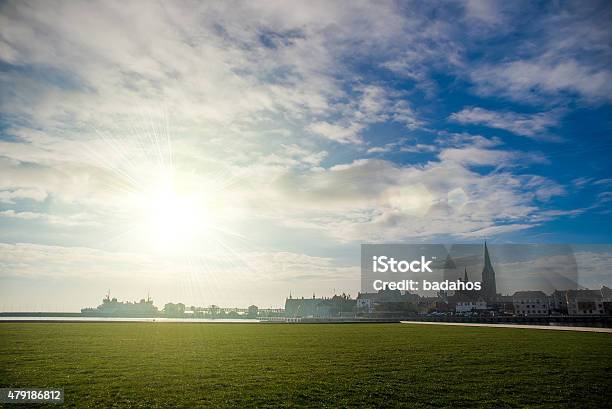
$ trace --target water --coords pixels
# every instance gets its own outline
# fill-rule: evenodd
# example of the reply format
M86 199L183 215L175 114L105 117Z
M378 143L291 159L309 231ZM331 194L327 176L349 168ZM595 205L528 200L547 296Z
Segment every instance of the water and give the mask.
M261 321L255 319L211 319L189 318L134 318L112 317L56 317L34 316L30 317L24 316L0 316L0 322L5 321L40 321L49 322L58 321L65 322L69 321L80 322L150 322L183 323L257 323Z

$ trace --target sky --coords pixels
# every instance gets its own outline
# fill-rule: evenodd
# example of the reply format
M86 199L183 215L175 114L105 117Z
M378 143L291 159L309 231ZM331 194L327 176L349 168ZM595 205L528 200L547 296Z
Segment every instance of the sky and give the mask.
M121 300L136 300L150 294L158 306L171 301L194 305L281 307L286 296L328 295L345 291L355 296L359 288L359 249L361 243L590 243L610 243L611 164L612 8L609 2L383 1L236 2L2 1L0 11L0 310L77 311L84 306L96 306L107 291ZM612 284L602 272L582 285Z

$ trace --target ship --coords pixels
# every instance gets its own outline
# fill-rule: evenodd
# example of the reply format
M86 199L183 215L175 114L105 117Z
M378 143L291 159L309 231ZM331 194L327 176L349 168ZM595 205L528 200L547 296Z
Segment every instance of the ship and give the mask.
M136 317L155 317L159 314L157 307L154 306L152 299L148 296L146 300L142 299L138 302L124 302L118 301L116 297L110 298L110 290L102 301L102 304L95 308L85 308L81 309L81 315L87 316L110 317L127 317L131 318Z

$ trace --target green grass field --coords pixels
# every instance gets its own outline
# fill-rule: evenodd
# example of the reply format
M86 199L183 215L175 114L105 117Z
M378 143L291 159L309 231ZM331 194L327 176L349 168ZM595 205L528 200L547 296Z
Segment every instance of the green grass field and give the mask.
M91 408L114 407L289 407L300 406L323 407L555 407L598 408L609 406L612 387L612 334L536 330L388 324L324 324L320 325L140 323L0 323L0 387L64 387L66 396L65 407Z

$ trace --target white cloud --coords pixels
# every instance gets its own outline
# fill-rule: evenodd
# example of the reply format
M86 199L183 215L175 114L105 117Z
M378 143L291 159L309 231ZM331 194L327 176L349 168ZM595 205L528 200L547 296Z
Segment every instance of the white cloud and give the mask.
M391 142L386 144L382 146L378 146L370 148L365 152L369 154L379 153L398 152L421 153L433 153L439 151L440 147L436 145L432 144L426 144L414 142L415 143L408 142L405 137L395 142Z
M267 204L260 216L273 219L288 226L306 227L322 231L341 241L396 240L443 235L476 235L480 232L499 233L529 228L537 224L536 217L540 211L537 202L566 193L559 185L547 179L531 175L514 175L503 168L513 166L520 154L506 151L467 147L443 149L439 155L439 161L432 161L425 166L399 166L385 160L364 159L312 172L285 172L271 184L257 189L258 199ZM470 166L493 165L497 170L483 175L471 170ZM536 155L532 160L540 160Z
M596 185L601 186L601 185L605 186L612 185L612 178L603 178L605 179L601 179L593 181L593 184Z
M18 276L25 277L51 277L58 278L83 277L93 279L99 276L109 278L127 275L133 276L152 277L163 276L168 279L189 272L193 267L190 262L175 260L169 263L167 259L146 254L108 251L84 247L53 246L28 243L7 244L0 242L0 276L5 278ZM289 252L262 252L253 251L241 253L239 257L229 252L225 254L208 255L192 260L212 274L232 276L231 280L247 279L270 280L293 280L306 277L327 280L342 278L354 278L358 272L355 266L341 266L334 259Z
M30 199L39 202L43 201L47 198L47 193L42 189L30 188L24 189L18 189L0 191L0 203L14 204L16 200Z
M384 52L389 40L404 33L406 18L397 14L392 4L375 6L366 2L353 4L350 8L324 3L287 7L281 4L233 4L230 12L227 5L194 3L145 4L94 3L90 4L51 2L32 7L24 3L7 3L3 7L0 35L8 50L6 60L17 67L27 65L51 74L47 76L31 76L25 71L16 69L0 76L6 96L1 107L6 113L69 132L67 121L90 130L92 126L106 129L119 111L125 115L137 115L143 107L165 105L176 120L193 127L238 126L278 115L307 125L315 115L328 122L327 114L342 109L351 93L344 90L342 55L356 50ZM358 87L364 98L358 108L366 118L358 120L369 124L381 108L378 92L371 86ZM395 101L386 114L411 127L418 123L406 103ZM49 48L38 46L43 42L54 45ZM129 19L130 24L116 24Z
M134 275L145 276L163 274L170 274L169 266L162 261L146 255L131 253L116 253L84 247L73 247L55 246L26 243L8 244L0 242L0 275L5 278L18 276L39 278L46 277L65 278L76 277L93 279L97 276L114 277L125 275Z
M602 68L586 65L574 59L550 60L540 58L531 60L522 60L496 65L490 65L482 67L473 71L471 78L477 85L479 91L487 95L499 93L514 100L527 101L542 101L541 95L551 95L556 96L566 92L577 95L594 102L610 101L612 93L612 73L606 68Z
M521 40L507 44L509 48L502 59L483 60L467 73L478 93L485 95L506 98L522 103L530 103L535 105L556 106L573 100L588 105L597 105L610 102L612 93L612 73L608 62L612 54L612 49L609 45L612 37L609 27L611 9L604 4L596 3L566 3L548 6L545 13L537 14L537 20L534 24L520 25L524 16L537 11L524 4L518 7L513 17L521 28Z
M504 20L500 8L501 2L498 2L490 0L466 0L464 3L465 11L468 18L477 20L477 21L495 25L500 23Z
M27 211L16 211L12 209L0 211L0 217L28 220L36 220L46 222L52 224L66 226L97 226L99 223L94 216L84 213L78 213L65 216L48 214L48 213L33 212Z
M449 149L445 149L440 155L443 160L455 162L465 165L478 165L483 166L487 165L492 166L499 166L510 163L514 160L519 157L519 154L513 152L498 150L493 150L469 147L471 148Z
M439 137L434 141L441 146L446 147L463 147L486 148L490 148L499 147L503 144L501 139L497 137L488 138L481 135L477 135L466 133L450 133L445 131L438 132Z
M126 195L152 179L156 171L172 161L173 170L186 188L199 189L217 180L222 185L216 199L234 210L237 219L273 219L283 226L310 227L343 241L376 238L420 237L439 234L458 234L528 228L542 202L564 191L552 181L540 180L536 186L514 166L516 162L545 163L539 155L503 149L500 140L479 135L436 133L435 143L401 141L376 146L362 134L374 124L393 122L413 131L425 125L410 90L398 91L354 71L346 61L360 57L375 59L392 71L421 83L430 92L431 71L450 67L471 69L462 56L465 49L450 35L459 29L443 18L434 21L418 13L399 13L397 4L352 3L351 8L328 2L301 5L239 3L234 5L190 3L149 4L91 3L3 3L0 25L0 56L14 68L2 72L2 112L17 120L6 132L12 139L1 141L0 201L8 202L29 196L35 200L50 197L57 203L84 206L83 212L110 224L117 221L110 216L126 205ZM480 124L530 137L541 137L559 123L556 111L529 115L506 111L496 112L474 107L452 114L451 119L464 123ZM405 153L426 153L438 155L426 164L411 165L359 158L360 153L385 153L394 150ZM467 5L468 12L482 20L496 21L495 11L475 2ZM26 210L4 209L4 217L44 219L42 210ZM358 147L331 152L328 141ZM471 169L476 166L495 167L489 174ZM421 192L411 199L409 191Z
M358 134L364 127L360 124L354 124L346 127L329 123L324 121L313 123L309 128L310 131L331 140L341 143L352 143L359 144L364 142Z
M378 123L389 122L400 123L408 129L413 130L423 125L424 121L420 120L407 101L400 94L388 91L378 86L369 85L358 87L358 95L355 100L339 106L336 123L330 123L326 121L321 121L311 124L308 129L312 132L326 138L344 144L349 143L360 144L364 142L359 134L370 125Z
M493 111L478 107L471 107L452 114L448 119L464 124L471 124L482 125L498 129L503 129L519 135L535 138L551 138L548 129L559 124L559 117L558 113L552 112L529 114L523 114L507 111Z

